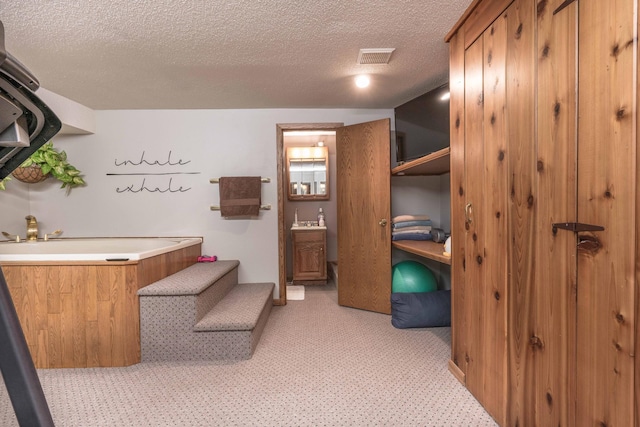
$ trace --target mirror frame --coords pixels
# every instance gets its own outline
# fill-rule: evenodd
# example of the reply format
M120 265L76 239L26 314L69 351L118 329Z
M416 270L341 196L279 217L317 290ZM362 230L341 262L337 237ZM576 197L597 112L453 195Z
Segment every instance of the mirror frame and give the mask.
M286 154L285 166L286 170L286 191L288 200L295 201L305 201L330 200L329 188L330 190L329 179L330 176L329 171L329 158L328 147L325 146L321 147L286 147ZM324 158L326 174L325 186L326 188L325 194L294 194L292 191L290 169L290 159L295 158L301 158L299 157L293 157L292 153L294 149L299 149L301 148L309 148L313 150L322 150ZM313 159L317 160L321 158L315 156Z

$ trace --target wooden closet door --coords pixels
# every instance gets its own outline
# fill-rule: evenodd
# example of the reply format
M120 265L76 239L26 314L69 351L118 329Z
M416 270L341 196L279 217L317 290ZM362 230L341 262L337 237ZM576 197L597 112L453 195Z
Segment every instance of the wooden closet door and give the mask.
M391 275L390 172L390 119L375 121L337 128L337 204L338 226L338 262L340 274L340 282L338 286L338 301L340 305L388 314L391 314Z
M508 11L499 16L481 36L465 52L465 194L465 248L464 275L465 291L464 299L466 348L465 367L467 388L483 403L485 409L501 424L506 420L507 362L507 293L508 242L507 238L508 198L507 125L505 111L507 93L506 88L508 21Z
M545 426L572 426L575 420L576 265L576 240L573 232L554 229L553 224L563 222L575 222L577 218L577 184L576 180L577 154L577 19L578 3L574 3L554 14L565 0L550 0L537 10L537 82L536 125L535 189L536 241L534 263L535 282L528 299L532 308L528 318L527 355L531 375L523 388L523 403L514 407L512 421L525 414L528 407L536 409L528 413L530 425Z
M636 24L637 0L579 0L579 119L578 180L578 222L604 226L604 232L579 233L578 254L577 401L576 425L629 426L638 425L634 417L634 363L637 331L636 314L637 295L635 277L637 268L636 249L637 232L635 223L637 192L637 114L636 110L638 37Z
M484 192L484 137L482 129L484 115L483 100L483 57L484 47L483 38L481 37L466 50L465 57L465 181L466 196L465 213L465 262L465 282L469 284L465 290L464 309L466 316L465 329L467 338L465 359L466 383L468 389L486 406L486 397L483 390L485 377L487 370L483 348L488 343L484 338L484 331L487 325L482 318L486 307L483 261L484 250L483 241L485 234L485 221L482 199Z

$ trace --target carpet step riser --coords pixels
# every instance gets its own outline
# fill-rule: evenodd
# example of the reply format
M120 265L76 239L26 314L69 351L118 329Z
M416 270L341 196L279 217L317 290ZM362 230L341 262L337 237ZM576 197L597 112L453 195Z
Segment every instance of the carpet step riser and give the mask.
M250 359L258 343L271 311L272 304L270 300L264 307L253 330L235 331L217 331L195 332L183 322L192 317L184 311L182 315L172 316L163 315L155 318L156 321L163 321L165 328L151 327L143 327L142 334L142 362L164 361L232 360L243 360ZM144 311L160 313L171 307L177 302L154 301L145 304ZM164 321L173 316L175 323L169 324Z
M196 297L195 303L196 317L196 322L200 321L203 317L231 291L238 283L238 269L235 268L216 281L214 286L210 286Z

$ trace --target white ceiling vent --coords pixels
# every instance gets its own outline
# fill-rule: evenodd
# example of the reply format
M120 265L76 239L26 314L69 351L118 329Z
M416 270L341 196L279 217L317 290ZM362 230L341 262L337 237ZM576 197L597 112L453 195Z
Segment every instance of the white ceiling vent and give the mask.
M371 48L369 49L360 49L357 62L359 64L388 64L391 56L395 48Z

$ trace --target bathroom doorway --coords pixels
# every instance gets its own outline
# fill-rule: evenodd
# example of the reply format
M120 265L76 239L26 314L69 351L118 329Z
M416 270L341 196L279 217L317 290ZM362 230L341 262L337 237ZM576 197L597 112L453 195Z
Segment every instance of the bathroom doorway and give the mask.
M292 277L291 228L297 208L298 214L298 221L305 221L316 220L319 208L322 208L326 215L327 237L327 248L326 257L328 262L335 262L337 258L337 222L336 173L336 141L335 132L337 128L342 127L344 123L300 123L296 124L277 124L277 133L278 226L279 266L279 299L273 302L283 306L287 302L286 288L288 281ZM288 188L286 162L286 148L290 146L313 147L320 143L329 148L329 200L314 200L310 201L288 200L287 194Z

